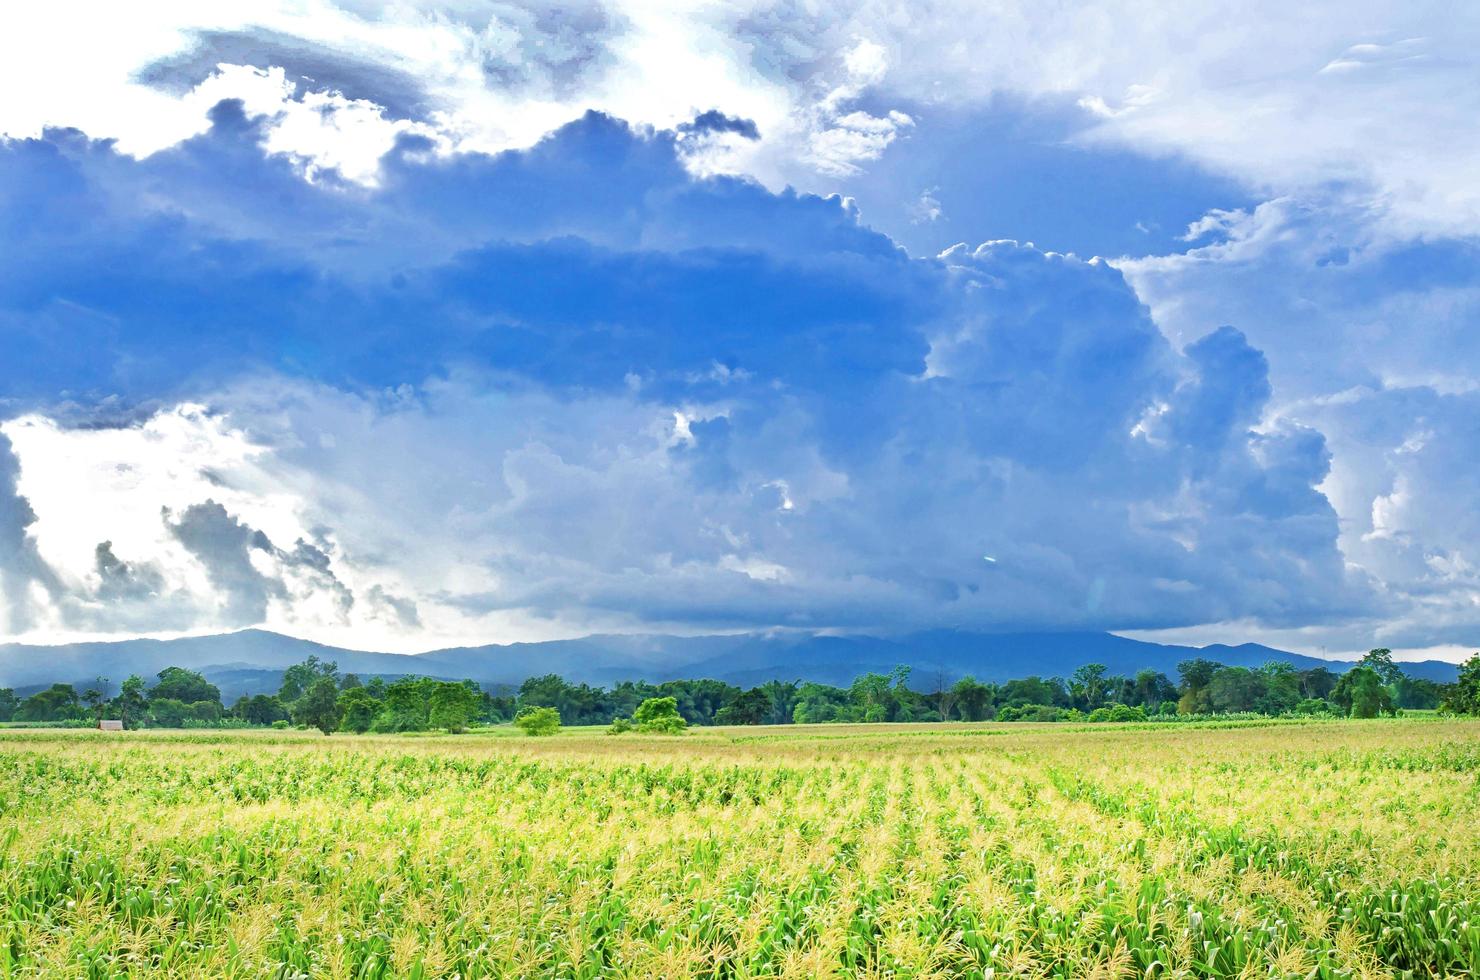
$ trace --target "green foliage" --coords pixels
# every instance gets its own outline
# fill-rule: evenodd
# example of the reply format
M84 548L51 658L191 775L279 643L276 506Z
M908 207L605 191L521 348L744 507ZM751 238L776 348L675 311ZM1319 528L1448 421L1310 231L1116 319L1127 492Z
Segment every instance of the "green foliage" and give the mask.
M456 733L464 731L477 714L480 704L480 698L476 688L467 684L451 682L438 682L431 691L428 703L430 727Z
M611 735L619 735L631 732L633 728L631 719L623 716L619 716L612 721L607 730L606 734Z
M1076 669L1068 683L1068 688L1074 706L1087 711L1097 708L1104 704L1110 685L1107 680L1105 664L1091 663L1083 665Z
M220 689L206 680L204 676L197 672L174 666L170 666L160 671L157 676L159 680L149 691L148 695L151 702L160 699L170 699L188 704L200 702L213 702L220 703Z
M219 722L223 716L219 701L201 701L187 703L175 698L154 698L149 701L148 711L151 724L156 727L167 728L182 728L192 725L208 725Z
M978 682L974 677L969 675L957 681L952 689L955 696L956 709L962 720L970 722L985 720L988 716L995 687Z
M362 685L344 689L335 700L339 715L339 730L355 733L368 732L383 706L382 702L376 698Z
M1358 665L1373 669L1378 675L1382 684L1391 686L1397 684L1404 675L1392 657L1390 648L1378 648L1371 650L1358 661Z
M130 729L139 727L147 721L148 701L144 681L137 675L132 675L122 683L119 695L115 697L110 706L113 713L122 721L125 728Z
M676 699L670 696L646 699L636 710L633 716L633 721L637 730L644 733L677 734L682 732L686 726L686 721L678 712Z
M304 662L290 666L285 671L278 697L285 704L290 704L296 701L306 693L314 681L322 677L337 679L338 673L337 663L321 661L316 655L310 655Z
M21 701L14 713L14 720L20 722L39 722L84 719L85 714L75 689L69 684L58 683Z
M1147 716L1144 710L1139 706L1133 707L1117 703L1095 709L1087 715L1086 720L1090 722L1115 722L1119 723L1130 722L1143 722L1147 720Z
M232 708L232 715L254 725L264 726L271 725L279 720L286 721L291 717L288 710L275 695L259 694L248 697L244 695Z
M1332 695L1332 701L1353 718L1374 718L1381 714L1393 714L1396 708L1390 692L1383 682L1381 676L1376 669L1366 666L1356 666L1343 675Z
M1480 715L1480 653L1476 653L1460 667L1458 680L1445 692L1441 707L1445 712L1458 715Z
M20 702L11 688L0 688L0 722L9 722L13 720L16 711Z
M1321 698L1306 698L1297 703L1293 710L1293 714L1308 716L1333 714L1333 706L1331 702Z
M1055 705L1027 704L1025 705L1009 705L999 710L996 720L1006 722L1053 722L1065 720L1070 710Z
M318 729L326 736L330 734L339 726L339 716L337 700L338 690L335 678L330 674L322 674L310 682L302 695L292 706L293 720L298 724Z
M762 689L757 687L737 695L716 712L715 720L717 724L732 725L759 725L765 722L771 710L771 699Z
M528 736L546 736L555 735L561 727L561 717L557 709L550 707L530 706L521 709L512 723Z

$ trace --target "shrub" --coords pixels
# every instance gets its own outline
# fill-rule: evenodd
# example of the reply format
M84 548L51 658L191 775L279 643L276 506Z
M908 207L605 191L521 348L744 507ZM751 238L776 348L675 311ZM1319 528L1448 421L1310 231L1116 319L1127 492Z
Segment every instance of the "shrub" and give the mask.
M632 731L632 723L629 718L618 716L612 722L607 730L607 734L612 735L624 734Z
M516 715L513 724L528 736L547 736L557 734L562 724L558 710L552 707L525 707Z
M1027 704L1023 705L1010 705L1003 708L998 712L997 721L1053 722L1064 720L1066 716L1065 710L1056 706L1036 704Z
M682 732L686 726L686 720L678 713L676 697L647 698L635 711L633 719L639 732L647 733L674 734Z

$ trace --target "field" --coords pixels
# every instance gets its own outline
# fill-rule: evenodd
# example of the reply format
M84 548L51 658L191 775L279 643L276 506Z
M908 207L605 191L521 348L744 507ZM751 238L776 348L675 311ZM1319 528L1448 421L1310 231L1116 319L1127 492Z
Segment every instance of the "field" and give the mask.
M961 976L1474 976L1480 968L1480 722L1402 719L1367 722L1075 729L1067 725L827 726L706 730L675 738L570 733L539 740L487 734L441 737L324 737L294 732L188 734L25 731L0 734L0 976L566 977Z

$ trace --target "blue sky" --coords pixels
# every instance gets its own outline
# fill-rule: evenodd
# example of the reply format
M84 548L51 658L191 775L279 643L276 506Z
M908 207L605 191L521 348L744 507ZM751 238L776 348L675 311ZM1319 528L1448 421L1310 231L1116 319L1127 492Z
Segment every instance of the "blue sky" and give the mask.
M1453 658L1480 640L1480 272L1474 17L1436 4L1317 6L1006 5L988 18L970 4L936 3L913 19L873 4L333 4L48 6L3 14L0 83L23 95L0 106L0 337L0 639L53 640L268 627L345 645L402 650L616 630L1103 629L1192 641L1255 639L1331 655L1378 646Z

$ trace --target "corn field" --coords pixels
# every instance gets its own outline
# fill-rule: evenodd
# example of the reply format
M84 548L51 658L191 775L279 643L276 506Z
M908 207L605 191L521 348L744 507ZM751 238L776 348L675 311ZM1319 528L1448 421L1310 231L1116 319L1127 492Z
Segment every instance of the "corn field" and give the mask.
M569 733L545 740L482 734L434 738L317 736L294 732L165 733L19 732L0 734L0 976L451 977L1460 977L1480 974L1480 722L1402 719L1367 722L1090 730L1053 726L822 726L710 730L672 738Z

